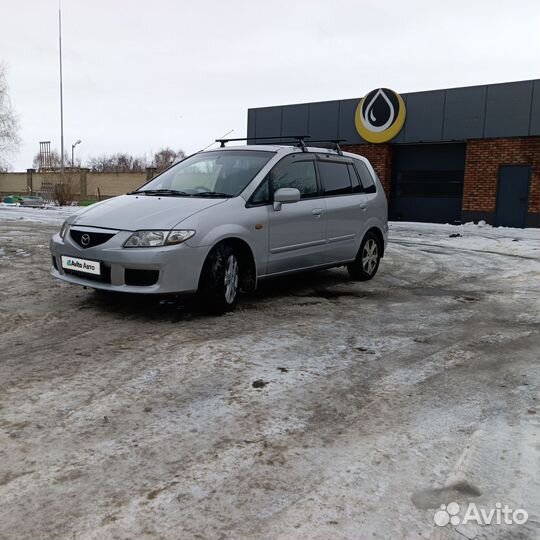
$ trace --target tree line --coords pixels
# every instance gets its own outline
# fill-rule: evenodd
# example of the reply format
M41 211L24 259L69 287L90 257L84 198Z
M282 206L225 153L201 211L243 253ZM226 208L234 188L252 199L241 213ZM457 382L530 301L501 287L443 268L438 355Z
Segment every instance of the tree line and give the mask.
M93 172L104 173L143 172L149 167L155 168L157 172L162 171L174 163L182 159L186 156L184 151L180 149L176 150L166 147L154 153L150 158L146 156L134 156L128 153L122 152L110 154L102 154L98 156L89 157L84 166ZM44 168L55 169L60 168L61 163L60 154L57 150L51 150L49 157L48 162L45 166L41 161L42 156L39 153L34 156L33 163L33 168L37 170ZM74 164L71 163L71 158L65 152L64 161L66 168L71 166L78 167L83 166L80 159L76 159Z

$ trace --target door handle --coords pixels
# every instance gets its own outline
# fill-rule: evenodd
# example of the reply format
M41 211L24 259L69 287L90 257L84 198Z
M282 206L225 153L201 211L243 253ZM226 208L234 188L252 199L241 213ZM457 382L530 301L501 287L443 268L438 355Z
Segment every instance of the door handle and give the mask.
M367 204L363 203L361 205L360 203L360 208L365 211L367 208Z
M318 217L323 213L323 209L321 208L316 208L312 210L312 214Z

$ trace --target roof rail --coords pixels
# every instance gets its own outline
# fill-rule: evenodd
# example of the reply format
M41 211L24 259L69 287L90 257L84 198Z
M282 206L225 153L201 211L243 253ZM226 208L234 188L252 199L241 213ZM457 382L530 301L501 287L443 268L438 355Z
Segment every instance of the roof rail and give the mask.
M332 149L336 151L339 155L343 155L343 152L339 144L346 141L346 139L320 139L322 140L317 140L309 141L311 145L311 143L332 143L333 145Z
M220 143L221 148L225 147L226 143L230 142L241 141L271 140L293 139L297 141L297 145L302 148L303 151L305 151L305 144L304 139L308 139L310 137L307 135L290 135L286 136L254 137L235 138L221 139L217 139L214 141Z

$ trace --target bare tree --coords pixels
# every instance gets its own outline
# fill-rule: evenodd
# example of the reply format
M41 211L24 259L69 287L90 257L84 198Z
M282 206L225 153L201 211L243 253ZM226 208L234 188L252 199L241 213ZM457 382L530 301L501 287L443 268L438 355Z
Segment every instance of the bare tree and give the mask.
M144 172L147 167L151 164L159 172L165 169L177 161L185 158L185 153L181 150L175 151L168 147L162 149L155 153L150 164L144 156L132 156L131 154L120 152L113 154L103 154L88 158L87 165L91 171L103 173L108 172L120 173L127 172Z
M7 169L9 166L7 158L17 150L20 144L19 131L19 122L12 108L9 96L9 89L6 76L6 68L0 63L0 167Z
M55 202L60 206L65 206L70 204L74 201L73 189L74 181L72 172L65 172L63 176L59 173L55 172L53 176L52 194Z
M159 172L165 169L177 161L182 160L185 156L185 152L182 150L175 151L168 147L162 149L155 153L153 160L153 165L157 170Z
M106 172L110 169L111 165L111 157L104 154L103 155L91 157L88 159L87 164L88 168L93 172Z
M88 167L94 172L113 172L117 173L124 172L144 172L147 165L145 157L135 157L126 153L115 153L117 154L107 155L105 154L98 156L88 158Z

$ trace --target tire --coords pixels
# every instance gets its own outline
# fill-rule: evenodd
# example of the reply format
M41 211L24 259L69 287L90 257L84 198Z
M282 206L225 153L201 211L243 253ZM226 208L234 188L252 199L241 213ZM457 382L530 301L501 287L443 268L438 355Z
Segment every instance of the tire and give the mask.
M351 278L358 281L366 281L372 279L377 272L381 260L382 247L378 238L375 233L369 231L365 236L361 243L360 248L356 257L356 261L347 265L347 269Z
M199 293L204 309L209 312L215 314L220 314L234 310L239 292L240 268L240 264L238 255L232 246L225 244L218 244L210 253L207 258L203 267L199 288Z

